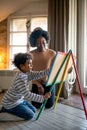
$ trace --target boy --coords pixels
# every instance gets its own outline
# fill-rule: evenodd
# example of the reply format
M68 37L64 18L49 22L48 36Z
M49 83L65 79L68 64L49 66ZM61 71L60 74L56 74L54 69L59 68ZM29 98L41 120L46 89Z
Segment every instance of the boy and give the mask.
M43 99L47 99L50 98L51 94L49 92L44 95L40 95L33 93L32 94L29 90L29 81L35 80L43 77L49 74L49 69L47 70L37 72L39 71L32 71L32 58L31 54L23 53L19 53L15 55L13 63L14 63L14 64L19 70L14 79L13 83L2 99L2 107L1 112L5 112L10 113L17 116L22 118L26 120L29 120L33 118L35 114L36 110L36 109L33 105L28 102L29 101L24 100L24 98L29 100L32 101L39 102L41 103L45 100Z

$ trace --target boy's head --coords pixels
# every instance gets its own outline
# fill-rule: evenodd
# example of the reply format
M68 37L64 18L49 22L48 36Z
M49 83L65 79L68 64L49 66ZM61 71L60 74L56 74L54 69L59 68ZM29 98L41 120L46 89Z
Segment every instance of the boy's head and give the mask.
M29 53L17 53L14 57L14 59L12 63L19 69L22 70L21 66L22 68L22 66L26 66L27 61L32 61L32 55ZM28 62L28 64L29 64L29 63ZM28 65L27 64L27 66L28 66Z

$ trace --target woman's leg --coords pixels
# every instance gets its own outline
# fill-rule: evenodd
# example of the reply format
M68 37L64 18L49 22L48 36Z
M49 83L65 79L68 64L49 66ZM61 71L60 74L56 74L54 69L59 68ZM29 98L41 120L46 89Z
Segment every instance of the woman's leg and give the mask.
M32 90L30 90L34 93L39 94L37 85L36 84L32 84ZM41 107L40 106L43 104L41 103L39 103L32 101L32 105L36 107L37 109Z
M54 85L52 92L51 91L51 96L47 101L46 105L45 106L46 108L50 108L54 105L55 97L55 87ZM44 86L45 93L49 92L51 87L52 86Z

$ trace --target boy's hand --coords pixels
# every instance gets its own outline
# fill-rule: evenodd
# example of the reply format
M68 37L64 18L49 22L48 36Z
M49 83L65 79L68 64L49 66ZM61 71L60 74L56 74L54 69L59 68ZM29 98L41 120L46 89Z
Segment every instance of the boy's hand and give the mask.
M51 94L49 91L48 94L47 92L44 96L44 99L46 99L50 98Z

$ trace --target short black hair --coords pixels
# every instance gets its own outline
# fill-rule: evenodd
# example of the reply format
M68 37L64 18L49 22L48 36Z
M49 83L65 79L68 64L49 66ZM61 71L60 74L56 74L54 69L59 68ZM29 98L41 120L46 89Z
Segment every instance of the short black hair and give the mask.
M43 28L37 28L39 29L34 29L34 31L30 34L29 39L29 40L31 47L36 47L36 43L37 39L41 36L45 38L46 42L48 43L50 38L48 37L50 37L48 32L42 29Z
M27 53L17 53L16 55L15 53L14 60L12 62L17 68L21 70L20 68L20 64L25 64L26 62L26 60L30 60L31 59L32 61L32 55Z

